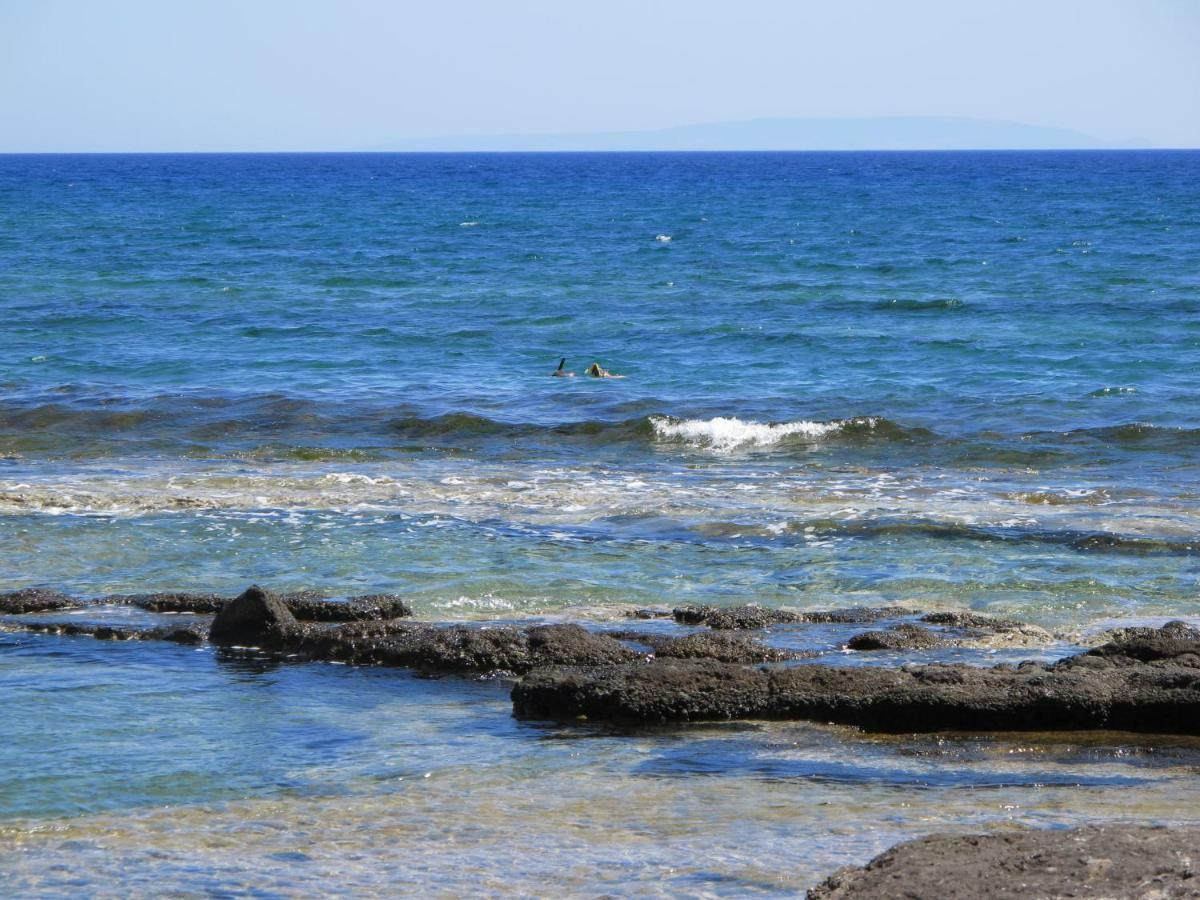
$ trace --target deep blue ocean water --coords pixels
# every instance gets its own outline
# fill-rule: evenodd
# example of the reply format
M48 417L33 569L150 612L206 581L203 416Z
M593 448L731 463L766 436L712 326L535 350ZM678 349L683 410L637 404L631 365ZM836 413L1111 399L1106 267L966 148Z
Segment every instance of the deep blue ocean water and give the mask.
M0 156L0 590L43 584L86 596L165 589L236 591L255 581L277 588L402 592L424 617L617 619L632 605L754 602L800 608L886 603L1011 614L1054 630L1065 647L1112 623L1200 614L1200 152ZM364 821L397 823L433 870L452 862L477 879L505 844L504 817L544 831L545 858L519 854L497 886L537 892L565 859L578 863L574 890L607 890L614 870L643 892L794 890L850 856L863 859L898 836L1004 818L1059 823L1131 809L1173 820L1195 799L1171 774L1196 763L1189 748L1142 772L1143 751L1029 750L1027 769L1006 775L1009 750L955 746L951 774L910 762L937 752L803 727L716 729L693 741L667 735L580 738L510 721L503 687L316 667L245 671L202 651L0 633L0 687L11 700L0 743L48 763L0 776L0 811L26 856L0 852L0 868L28 889L63 890L36 822L129 838L92 853L87 836L67 840L98 884L133 865L155 878L231 891L277 862L272 891L319 883L314 868L272 845L232 872L204 855L250 820L292 835L307 816L336 819L363 862L348 883L368 891L381 871L419 891L434 884L415 863L388 857L396 832L363 837ZM664 832L648 810L727 804L701 831L712 869L697 867L683 817ZM809 853L812 868L784 877L739 850L750 833L775 854ZM488 820L496 829L452 854L437 830ZM568 796L589 796L591 812L518 807L518 796ZM572 828L616 829L626 843L572 843ZM783 782L796 820L768 802ZM594 360L625 379L584 378ZM348 794L365 811L361 822L336 803ZM404 817L405 803L422 803L423 827ZM579 378L549 378L562 356Z

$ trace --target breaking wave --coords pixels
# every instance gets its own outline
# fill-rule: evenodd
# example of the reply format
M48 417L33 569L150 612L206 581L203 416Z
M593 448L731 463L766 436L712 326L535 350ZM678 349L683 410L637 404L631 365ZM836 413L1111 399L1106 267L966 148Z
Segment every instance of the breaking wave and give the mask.
M825 422L805 420L776 423L766 423L743 420L736 417L716 417L708 419L675 419L664 416L652 416L649 420L657 438L720 451L729 451L741 448L768 447L790 440L805 442L815 442L835 436L868 438L901 439L910 433L889 420L877 417L859 417Z

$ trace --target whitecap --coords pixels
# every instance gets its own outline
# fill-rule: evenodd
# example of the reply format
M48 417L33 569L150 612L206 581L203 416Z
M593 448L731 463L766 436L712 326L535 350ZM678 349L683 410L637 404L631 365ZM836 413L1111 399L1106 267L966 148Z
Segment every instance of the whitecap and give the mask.
M841 431L849 422L845 420L822 422L805 420L780 423L764 423L742 420L735 417L717 417L705 420L701 419L674 420L666 417L656 416L650 419L656 435L662 439L674 440L719 451L727 451L742 447L771 446L786 438L794 436L816 439ZM875 419L860 419L852 422L874 427Z
M655 238L656 241L663 243L667 243L672 240L672 236L665 234L658 234Z

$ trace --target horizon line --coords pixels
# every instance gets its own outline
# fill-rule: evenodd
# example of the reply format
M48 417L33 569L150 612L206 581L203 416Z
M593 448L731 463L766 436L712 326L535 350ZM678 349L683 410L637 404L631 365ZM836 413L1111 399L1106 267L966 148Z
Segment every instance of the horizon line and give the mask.
M860 154L1027 153L1111 153L1190 152L1200 151L1200 146L1091 146L1084 147L877 148L699 149L676 148L672 149L473 149L469 150L405 149L378 150L360 149L337 150L333 149L205 150L0 150L0 157L27 156L132 156L273 155L439 156L526 155L555 156L603 155L774 154Z

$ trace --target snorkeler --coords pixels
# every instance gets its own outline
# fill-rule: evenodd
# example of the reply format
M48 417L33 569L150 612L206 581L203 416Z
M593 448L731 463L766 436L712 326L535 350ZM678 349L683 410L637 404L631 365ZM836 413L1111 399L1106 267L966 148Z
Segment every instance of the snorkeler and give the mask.
M552 377L575 377L575 372L565 370L565 365L566 359L565 357L561 359L557 369L551 373Z
M585 375L597 378L608 378L617 379L624 378L624 375L616 374L610 372L600 366L598 362L594 362L585 369Z

